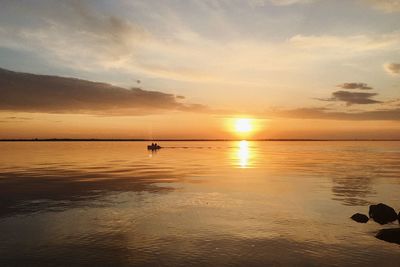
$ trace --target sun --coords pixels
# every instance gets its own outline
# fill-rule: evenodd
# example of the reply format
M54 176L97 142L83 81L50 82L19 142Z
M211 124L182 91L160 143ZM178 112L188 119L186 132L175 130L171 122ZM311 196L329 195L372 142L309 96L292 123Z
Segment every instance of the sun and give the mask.
M240 118L235 120L235 131L238 133L248 133L252 131L253 129L252 120L247 118Z

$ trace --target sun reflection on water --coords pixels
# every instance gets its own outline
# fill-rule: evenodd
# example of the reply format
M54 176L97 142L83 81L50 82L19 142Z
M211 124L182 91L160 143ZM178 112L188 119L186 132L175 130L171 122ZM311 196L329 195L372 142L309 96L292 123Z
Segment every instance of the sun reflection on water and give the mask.
M250 155L249 144L249 142L245 140L243 140L239 142L239 147L238 154L239 164L241 168L245 168L248 167Z

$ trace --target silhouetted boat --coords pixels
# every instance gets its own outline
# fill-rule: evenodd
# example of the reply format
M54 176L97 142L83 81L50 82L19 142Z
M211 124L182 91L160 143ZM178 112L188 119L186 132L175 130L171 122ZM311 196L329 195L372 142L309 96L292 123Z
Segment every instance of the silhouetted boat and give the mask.
M153 145L148 145L147 148L149 150L157 150L162 148L162 147L156 144L151 144Z

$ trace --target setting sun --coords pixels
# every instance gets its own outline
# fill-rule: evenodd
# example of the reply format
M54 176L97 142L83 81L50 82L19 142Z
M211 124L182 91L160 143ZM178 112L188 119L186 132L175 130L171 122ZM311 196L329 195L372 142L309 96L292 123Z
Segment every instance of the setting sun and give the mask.
M252 123L251 119L243 118L239 119L236 119L235 124L235 128L236 132L241 133L247 133L252 131L253 129Z

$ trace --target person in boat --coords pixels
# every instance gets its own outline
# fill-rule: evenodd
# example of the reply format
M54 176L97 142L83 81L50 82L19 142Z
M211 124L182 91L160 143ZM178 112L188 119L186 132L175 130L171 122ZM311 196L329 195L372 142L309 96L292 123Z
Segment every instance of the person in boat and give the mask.
M148 145L148 149L154 150L162 148L156 143L152 143L151 145Z

